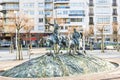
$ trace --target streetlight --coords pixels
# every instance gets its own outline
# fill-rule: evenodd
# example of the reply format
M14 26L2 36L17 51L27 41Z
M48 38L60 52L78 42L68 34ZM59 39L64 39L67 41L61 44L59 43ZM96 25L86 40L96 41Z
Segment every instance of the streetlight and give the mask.
M17 38L18 40L17 33L17 28L16 26L16 30L15 33L16 31L16 36L15 40L16 46L15 44L16 48L16 58L17 60L18 50L18 45ZM16 18L17 14L16 16L17 12L18 11L14 11L15 17L15 22L16 20L17 16Z

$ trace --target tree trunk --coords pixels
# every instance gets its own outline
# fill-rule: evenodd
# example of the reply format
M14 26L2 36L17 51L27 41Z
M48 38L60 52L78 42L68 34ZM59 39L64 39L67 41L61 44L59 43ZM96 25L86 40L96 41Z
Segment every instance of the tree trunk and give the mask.
M17 32L18 37L17 40L18 52L17 50L18 54L18 60L23 60L23 57L21 51L21 47L20 36L19 29Z
M13 53L13 44L12 33L11 34L11 40L10 49L10 53Z
M117 50L119 53L119 47L118 38L118 34L117 37L117 43L116 48L117 46Z
M101 45L101 52L104 53L104 41L103 30L101 33L102 40Z
M29 38L30 47L29 45L30 49L32 49L32 45L31 38L31 33L29 31L29 36L30 40Z
M85 35L83 35L83 41L82 39L83 43L83 53L85 53Z

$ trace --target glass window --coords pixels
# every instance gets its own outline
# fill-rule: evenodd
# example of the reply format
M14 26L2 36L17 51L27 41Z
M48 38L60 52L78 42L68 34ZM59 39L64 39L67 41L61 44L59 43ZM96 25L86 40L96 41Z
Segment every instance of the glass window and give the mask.
M69 29L67 28L69 27L65 26L65 30Z
M45 27L43 25L39 25L38 28L38 30L43 31L44 31Z
M81 18L71 18L71 22L83 22L83 19Z
M82 2L78 3L79 2L76 3L72 2L71 4L70 2L70 7L73 8L78 7L76 8L80 7L84 7L86 5Z
M110 0L96 0L96 5L110 5Z
M34 3L25 3L24 2L23 7L28 8L33 8L34 7Z
M44 4L42 3L38 3L38 7L40 8L44 7Z
M43 11L38 11L39 16L40 15L43 15Z
M113 22L117 22L117 17L113 17Z
M106 6L102 7L96 7L95 9L95 13L98 14L111 14L111 8L109 7L104 7Z
M103 17L99 17L95 18L98 20L96 20L98 24L109 23L110 23L110 16L105 16Z
M61 28L62 31L64 29L62 25Z
M43 18L39 18L38 20L40 24L41 23L43 22Z

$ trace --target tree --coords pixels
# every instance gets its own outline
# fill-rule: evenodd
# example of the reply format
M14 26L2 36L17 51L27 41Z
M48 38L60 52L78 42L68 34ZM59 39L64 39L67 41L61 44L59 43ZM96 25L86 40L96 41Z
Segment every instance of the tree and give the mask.
M13 37L15 32L15 28L8 27L10 28L8 32L10 33L11 44L10 47L10 53L13 53L13 48L14 50L13 43Z
M26 26L29 20L29 18L24 14L20 12L19 11L16 15L15 13L14 25L15 25L17 37L16 36L17 40L17 45L16 43L17 47L16 45L17 49L17 53L15 54L17 54L16 58L19 60L22 60L23 58L21 51L21 45L20 32L21 29Z
M90 42L90 50L94 49L92 47L92 43L91 38L94 34L94 28L95 27L91 26L90 25L88 33L89 35L90 40L89 38Z
M101 46L101 52L104 53L104 28L105 26L104 25L102 26L97 27L97 28L100 33L102 39Z
M119 27L118 24L115 22L113 22L113 27L112 25L113 33L113 38L116 43L117 41L116 48L117 46L117 51L119 51L119 47L118 40L119 36L118 38L118 33L120 29L120 25Z
M32 48L32 45L31 45L31 33L30 32L33 29L34 25L33 19L29 19L29 21L27 22L26 26L24 26L24 29L26 31L27 34L26 34L26 38L28 38L29 37L30 39L29 38L30 46L28 45L28 47ZM27 35L28 34L28 35Z

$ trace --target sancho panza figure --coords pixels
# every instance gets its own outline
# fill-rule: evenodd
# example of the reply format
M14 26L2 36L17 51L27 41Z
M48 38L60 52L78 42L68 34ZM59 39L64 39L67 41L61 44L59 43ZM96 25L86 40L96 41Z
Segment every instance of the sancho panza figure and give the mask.
M76 31L76 29L74 29L74 32L72 36L73 40L75 44L75 45L79 45L79 40L80 36L79 32Z

